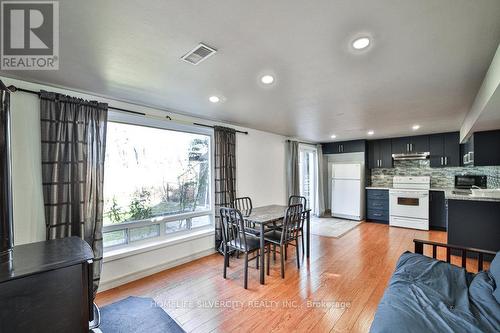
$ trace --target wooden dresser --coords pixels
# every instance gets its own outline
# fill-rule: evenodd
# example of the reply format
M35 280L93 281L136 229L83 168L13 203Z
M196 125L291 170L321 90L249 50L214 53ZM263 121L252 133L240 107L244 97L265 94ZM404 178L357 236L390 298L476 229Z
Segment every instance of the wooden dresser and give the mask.
M92 264L93 253L89 245L84 241L76 237L33 243L13 247L13 261L0 264L0 332L53 332L88 332L89 321L92 311Z

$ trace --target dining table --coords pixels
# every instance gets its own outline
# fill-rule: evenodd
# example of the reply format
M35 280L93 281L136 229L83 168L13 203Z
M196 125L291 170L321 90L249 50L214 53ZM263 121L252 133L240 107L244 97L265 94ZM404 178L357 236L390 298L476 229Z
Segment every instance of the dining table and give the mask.
M265 243L264 234L267 230L266 227L274 224L279 221L283 220L285 216L285 212L288 207L283 205L267 205L253 208L243 217L246 221L255 225L256 229L259 228L260 248L260 283L265 285ZM304 250L307 258L309 258L310 254L310 209L304 210L305 218L305 225L303 226L305 235L306 250Z

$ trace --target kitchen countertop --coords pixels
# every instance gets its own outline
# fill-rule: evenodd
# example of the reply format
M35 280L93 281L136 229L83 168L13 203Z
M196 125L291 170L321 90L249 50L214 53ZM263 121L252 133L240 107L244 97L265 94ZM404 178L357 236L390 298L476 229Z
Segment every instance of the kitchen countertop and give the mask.
M391 186L368 186L364 188L366 189L381 190L389 190L394 188ZM450 188L445 188L431 187L430 190L433 191L450 191L454 189Z
M472 196L472 194L459 194L453 193L453 190L449 190L445 191L445 198L449 200L458 200L479 201L485 201L496 202L500 202L500 198L496 197L488 197L476 196Z
M430 191L441 191L445 192L445 199L454 200L458 200L481 201L485 201L500 202L500 198L492 197L485 197L473 196L470 194L457 194L452 192L456 189L454 188L441 188L431 187ZM394 188L391 186L367 186L366 189L379 190L389 190Z

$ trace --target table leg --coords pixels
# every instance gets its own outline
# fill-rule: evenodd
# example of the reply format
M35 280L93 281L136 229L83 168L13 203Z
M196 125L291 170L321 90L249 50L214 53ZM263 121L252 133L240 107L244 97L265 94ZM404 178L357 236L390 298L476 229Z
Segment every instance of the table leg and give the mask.
M307 218L306 233L307 242L306 249L306 257L309 258L310 256L310 213L308 210L307 214Z
M260 225L260 259L259 257L260 263L260 282L261 284L265 284L265 251L264 232L264 225L262 222Z

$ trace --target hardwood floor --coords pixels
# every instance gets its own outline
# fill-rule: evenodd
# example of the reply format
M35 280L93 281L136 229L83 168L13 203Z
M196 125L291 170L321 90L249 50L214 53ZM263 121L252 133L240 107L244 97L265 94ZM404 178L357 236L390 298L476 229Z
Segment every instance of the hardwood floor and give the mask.
M294 249L290 247L286 268L286 277L283 281L280 277L279 256L275 263L271 258L271 275L266 277L266 285L260 285L258 270L254 268L255 261L250 262L248 291L243 288L243 260L231 258L226 281L222 278L223 257L216 254L188 263L98 294L97 303L102 306L131 295L151 297L188 332L231 332L235 331L272 332L306 331L323 332L367 332L371 324L376 308L401 253L408 250L413 251L413 238L446 242L446 232L424 231L396 228L374 223L363 223L339 239L323 237L312 235L311 257L307 262L303 256L301 268L297 269ZM438 258L445 258L444 252L438 252Z

